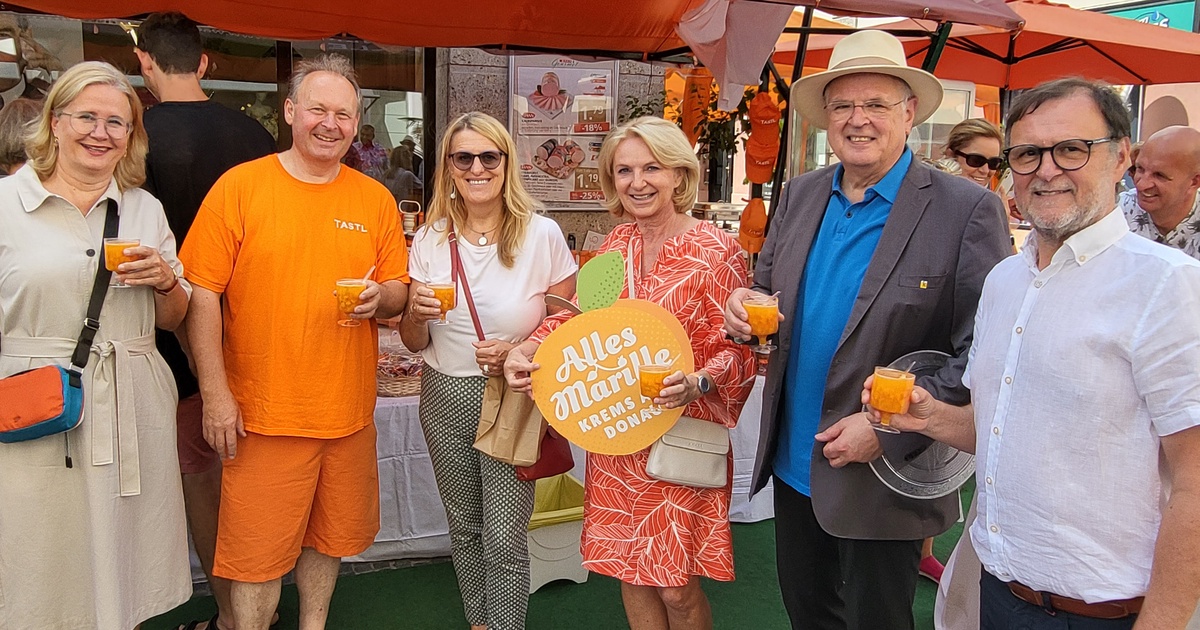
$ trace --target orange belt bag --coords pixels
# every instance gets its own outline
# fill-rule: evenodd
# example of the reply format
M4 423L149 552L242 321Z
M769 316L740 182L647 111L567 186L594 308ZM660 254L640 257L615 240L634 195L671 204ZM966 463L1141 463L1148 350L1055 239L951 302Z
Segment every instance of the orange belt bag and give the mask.
M82 419L82 405L83 401L82 376L90 356L90 349L99 327L99 318L112 272L102 262L98 262L96 276L88 305L87 314L68 368L52 365L27 370L0 380L0 443L13 443L41 438L60 433L65 434L79 425ZM116 201L109 199L104 228L104 238L114 238L117 233L119 220ZM69 446L69 437L67 441L66 467L72 467Z

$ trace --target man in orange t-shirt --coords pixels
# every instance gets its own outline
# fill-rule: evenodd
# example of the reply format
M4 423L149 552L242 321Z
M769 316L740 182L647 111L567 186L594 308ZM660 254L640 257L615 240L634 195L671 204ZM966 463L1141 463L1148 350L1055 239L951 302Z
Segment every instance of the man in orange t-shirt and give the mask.
M323 628L341 557L360 553L372 544L379 527L378 484L374 424L376 337L373 325L345 326L334 291L338 279L369 277L350 318L355 321L401 314L407 300L407 254L393 197L381 184L340 164L358 126L361 98L351 65L344 57L329 55L296 66L283 112L294 133L290 150L234 167L218 180L203 203L180 254L195 289L188 316L188 331L204 399L204 437L225 461L214 574L232 581L233 624L240 630L266 630L280 595L280 578L294 567L301 596L300 627Z

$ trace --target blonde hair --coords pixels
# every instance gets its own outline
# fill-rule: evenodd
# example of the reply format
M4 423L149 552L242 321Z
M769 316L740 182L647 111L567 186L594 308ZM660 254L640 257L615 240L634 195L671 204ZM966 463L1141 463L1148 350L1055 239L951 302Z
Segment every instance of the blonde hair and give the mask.
M140 186L145 180L145 161L148 150L148 139L143 124L143 107L133 87L119 70L105 62L89 61L76 64L64 72L54 84L46 98L40 118L26 139L26 150L29 157L28 162L42 180L48 179L56 169L58 157L58 148L52 125L65 108L79 96L85 89L94 85L106 85L117 89L128 98L132 114L131 126L127 139L126 151L117 164L114 174L119 190L124 191Z
M1003 136L999 128L986 119L973 118L964 120L956 124L949 132L946 145L948 154L962 149L974 139L980 137L993 138L1003 146L1004 142Z
M435 174L433 191L426 222L434 226L440 219L447 219L447 233L450 226L466 226L467 210L461 194L451 195L455 188L449 157L454 136L461 131L468 130L476 132L494 144L504 155L504 180L501 194L503 209L498 242L500 263L507 268L512 267L534 213L540 211L540 205L524 188L519 170L516 165L514 141L502 123L483 112L470 112L461 115L450 123L442 137Z
M676 213L688 212L696 202L700 177L699 162L683 132L675 125L661 118L646 116L629 121L615 128L603 141L599 156L599 181L605 197L603 204L610 213L617 217L623 217L625 213L615 186L613 170L616 149L620 143L629 138L637 138L644 141L655 160L662 166L682 173L681 181L674 191L672 200Z

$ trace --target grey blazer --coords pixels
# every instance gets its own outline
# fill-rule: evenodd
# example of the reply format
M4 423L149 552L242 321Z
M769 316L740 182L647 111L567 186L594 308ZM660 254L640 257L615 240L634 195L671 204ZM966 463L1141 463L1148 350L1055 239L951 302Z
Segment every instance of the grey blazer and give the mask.
M819 428L824 430L842 418L861 410L860 395L863 381L877 367L915 350L940 350L954 357L944 369L918 382L940 400L957 405L969 403L969 391L960 383L973 333L975 311L986 274L1011 251L1004 209L998 196L966 179L939 172L914 160L902 183L833 358L825 386L825 398ZM801 277L830 196L836 167L829 167L789 181L755 270L754 289L780 293L780 309L788 318L780 327L777 351L770 358L766 378L760 441L755 469L754 491L761 489L769 479L778 441L779 409ZM957 494L934 500L912 500L895 493L882 484L866 464L852 464L840 469L831 468L818 441L812 455L811 484L813 509L821 526L833 536L855 539L918 540L945 532L960 515ZM894 436L879 434L883 446L891 457L914 456L930 442L925 437L912 434Z

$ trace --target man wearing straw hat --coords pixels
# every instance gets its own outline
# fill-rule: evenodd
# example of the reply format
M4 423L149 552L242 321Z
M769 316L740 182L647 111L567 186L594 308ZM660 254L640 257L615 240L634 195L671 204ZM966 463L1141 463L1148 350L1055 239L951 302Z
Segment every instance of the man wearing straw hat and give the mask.
M915 456L931 443L926 437L877 434L860 402L861 383L872 371L916 350L939 350L953 357L943 369L918 381L938 398L960 405L969 399L960 379L971 340L974 312L985 274L1010 251L1000 198L964 179L936 171L917 160L905 144L913 126L927 120L942 102L942 87L933 75L907 66L901 42L884 32L864 31L847 36L834 48L829 70L797 81L791 101L808 123L828 130L829 143L840 163L789 181L755 272L753 288L735 291L726 307L727 332L748 339L750 331L741 302L752 291L778 294L782 317L777 350L769 359L755 482L756 491L774 477L778 576L792 627L837 630L910 630L922 539L947 531L960 515L956 494L933 500L909 499L893 492L876 478L867 464L887 450L892 457Z

